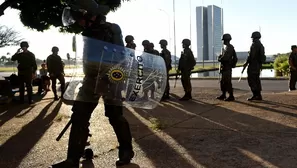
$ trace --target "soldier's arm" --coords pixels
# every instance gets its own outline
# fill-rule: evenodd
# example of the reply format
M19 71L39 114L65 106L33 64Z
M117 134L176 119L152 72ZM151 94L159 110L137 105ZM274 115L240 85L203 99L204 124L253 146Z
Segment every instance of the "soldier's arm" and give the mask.
M121 28L120 29L119 25L113 23L111 27L112 31L114 35L112 41L113 39L113 43L120 46L124 46L123 38Z
M34 54L32 52L32 62L31 63L34 73L36 73L37 69L37 67L36 58Z
M46 60L47 68L47 69L50 75L52 72L50 59L48 56Z
M260 60L261 64L265 63L263 61L262 63L262 59L265 55L265 49L263 45L262 44L259 46L259 51L260 49L259 54L260 52L260 58L261 62Z
M229 45L226 49L225 53L219 58L219 61L222 62L226 62L230 61L230 60L234 54L234 51L233 53L234 48L230 46Z
M20 54L19 53L15 53L11 58L11 61L15 61L19 59L18 58Z
M290 54L289 59L289 63L290 67L291 67L296 70L296 68L293 63L293 56L294 55Z

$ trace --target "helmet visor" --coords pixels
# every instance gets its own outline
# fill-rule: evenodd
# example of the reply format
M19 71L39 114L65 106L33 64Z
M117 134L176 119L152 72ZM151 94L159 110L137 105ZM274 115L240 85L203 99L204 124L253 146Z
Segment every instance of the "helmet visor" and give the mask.
M62 22L64 26L68 26L72 25L76 22L71 14L71 8L69 7L65 7L62 14Z

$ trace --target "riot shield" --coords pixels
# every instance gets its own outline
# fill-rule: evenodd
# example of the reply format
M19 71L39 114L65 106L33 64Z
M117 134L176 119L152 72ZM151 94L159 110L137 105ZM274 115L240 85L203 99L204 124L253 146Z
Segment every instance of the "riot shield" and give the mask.
M77 69L66 90L63 96L64 99L68 100L88 102L98 102L101 97L105 103L108 104L123 106L131 106L136 108L151 109L155 108L160 101L165 90L167 74L165 63L162 57L140 51L135 50L87 37L83 37L82 54L82 58L76 58L76 63Z

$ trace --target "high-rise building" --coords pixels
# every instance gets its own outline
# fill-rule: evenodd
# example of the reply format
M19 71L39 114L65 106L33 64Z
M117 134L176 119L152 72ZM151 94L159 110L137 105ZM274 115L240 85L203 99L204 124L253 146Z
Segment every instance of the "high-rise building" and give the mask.
M221 54L221 50L223 46L221 38L223 34L223 10L219 7L214 5L210 5L206 7L201 6L197 7L196 8L196 16L197 38L197 53L198 61L207 60L217 60L217 57Z

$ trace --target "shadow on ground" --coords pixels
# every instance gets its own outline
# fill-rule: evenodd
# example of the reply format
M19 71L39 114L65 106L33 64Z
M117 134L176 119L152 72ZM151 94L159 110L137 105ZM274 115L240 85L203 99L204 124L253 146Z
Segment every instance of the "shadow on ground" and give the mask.
M297 132L296 128L288 126L283 123L270 121L264 117L266 114L261 113L262 108L250 103L242 103L240 100L236 102L229 102L231 106L238 107L236 111L221 107L222 102L215 102L211 104L205 101L200 101L198 96L197 100L183 102L176 99L178 95L173 95L172 99L166 102L162 102L155 110L144 110L127 108L125 114L131 125L131 130L136 142L144 153L144 156L150 160L154 167L160 168L179 167L260 167L296 167L297 163ZM259 116L252 115L244 108L253 108L259 111ZM154 131L148 127L157 127L162 131ZM297 111L290 110L291 116L295 117ZM283 114L287 114L286 113L270 109L266 109ZM216 95L211 93L207 96L215 97ZM141 159L134 158L141 163ZM140 167L146 167L146 165L140 165ZM266 103L273 103L266 100Z
M59 101L53 110L49 113L49 109L54 103L54 101L46 105L40 112L38 116L29 123L27 125L23 126L21 130L15 135L11 137L3 144L1 144L0 151L0 167L10 168L15 168L19 166L22 161L34 146L41 138L50 126L51 126L54 119L57 115L61 106L63 102ZM9 110L3 115L7 114L5 120L1 119L1 124L3 125L3 121L7 120L11 117L15 116L18 113L14 110ZM22 106L26 106L25 104Z

